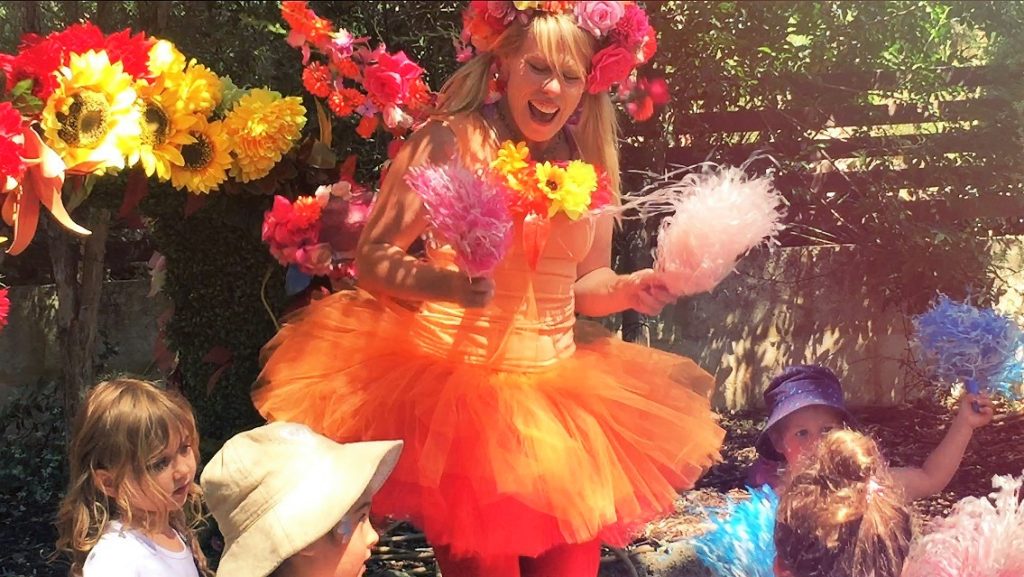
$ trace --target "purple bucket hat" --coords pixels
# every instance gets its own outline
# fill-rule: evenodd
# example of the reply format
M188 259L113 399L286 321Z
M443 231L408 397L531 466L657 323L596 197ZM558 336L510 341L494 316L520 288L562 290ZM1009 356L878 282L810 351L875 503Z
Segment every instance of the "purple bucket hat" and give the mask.
M849 425L857 422L845 407L842 387L836 375L829 369L819 365L796 365L787 367L773 379L763 395L766 406L770 412L768 420L754 445L760 455L776 461L785 461L784 456L776 450L768 434L771 428L787 416L800 409L810 406L826 406L838 410Z

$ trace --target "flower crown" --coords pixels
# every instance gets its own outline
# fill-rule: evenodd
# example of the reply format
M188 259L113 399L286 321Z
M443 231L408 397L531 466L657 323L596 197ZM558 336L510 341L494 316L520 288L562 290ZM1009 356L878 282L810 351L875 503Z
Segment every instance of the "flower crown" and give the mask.
M594 94L609 90L615 85L628 84L637 67L649 61L656 51L656 33L649 23L646 12L634 2L609 0L575 1L538 1L472 0L463 14L463 27L457 47L457 59L463 63L478 52L488 52L495 41L516 19L525 24L539 12L570 15L578 26L599 40L600 44L591 61L591 68L587 80L587 92Z

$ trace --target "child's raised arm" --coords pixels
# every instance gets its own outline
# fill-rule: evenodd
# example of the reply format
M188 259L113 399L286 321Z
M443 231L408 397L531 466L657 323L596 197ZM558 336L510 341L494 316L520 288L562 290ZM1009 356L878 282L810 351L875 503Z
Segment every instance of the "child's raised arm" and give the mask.
M986 395L965 394L961 400L959 409L944 438L928 457L921 467L907 467L893 468L891 472L896 483L903 486L908 501L929 497L941 491L949 484L959 467L975 429L987 424L992 420L994 412L991 399ZM976 402L979 410L975 411L971 402Z

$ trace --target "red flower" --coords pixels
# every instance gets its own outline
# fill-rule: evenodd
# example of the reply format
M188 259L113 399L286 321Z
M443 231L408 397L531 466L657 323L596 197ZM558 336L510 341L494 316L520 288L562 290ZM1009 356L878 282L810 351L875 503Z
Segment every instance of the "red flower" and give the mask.
M650 28L649 20L645 11L635 4L625 5L625 12L622 18L618 22L612 34L616 41L620 43L629 51L634 51L639 48L647 35Z
M425 108L432 103L433 97L429 87L422 78L417 78L410 86L407 101L410 109L415 111Z
M626 106L627 111L634 120L641 122L648 120L654 114L654 101L649 95L644 95L636 101L628 103Z
M653 27L649 27L641 45L642 57L641 63L646 63L653 57L657 50L656 32Z
M24 35L15 60L14 70L15 82L29 77L34 80L33 93L42 100L46 100L58 86L55 74L60 67L67 64L72 53L84 53L90 50L102 50L105 46L105 39L99 28L89 22L73 25L44 37L32 34Z
M347 117L354 113L355 109L362 105L365 100L365 96L356 89L348 88L343 88L330 93L328 100L328 106L335 115L341 118Z
M105 47L111 62L121 62L125 72L137 79L150 79L151 74L148 67L149 51L156 42L155 38L147 37L142 31L132 36L130 28L110 35L106 40Z
M302 75L303 84L307 91L313 95L320 98L327 98L331 93L331 74L327 67L320 63L314 62L304 68Z
M329 21L319 17L313 11L308 8L307 1L282 1L282 16L292 29L293 34L300 35L299 43L308 42L318 47L330 43L333 32L333 26Z
M0 53L0 71L4 76L4 78L8 79L7 85L8 91L10 87L9 79L13 76L13 68L14 70L15 57L12 55Z
M633 53L619 45L613 45L603 49L596 54L592 61L592 70L587 79L589 93L594 94L609 90L612 85L620 83L627 79L636 64L636 59Z
M606 171L601 167L594 166L598 176L596 189L592 194L591 198L590 209L595 209L610 205L614 202L614 195L611 188L610 179Z
M11 102L0 102L0 194L6 191L9 178L20 183L26 167L24 160L24 150L22 138L22 118L19 112L13 108Z
M294 205L285 197L275 195L273 207L265 213L262 229L262 238L268 245L272 254L284 265L290 260L298 247L316 242L320 232L320 208L314 197L305 197L298 199ZM309 206L309 201L303 202L304 199L311 199L316 206L315 210Z
M463 34L473 45L479 51L486 51L490 49L492 44L504 30L507 24L503 20L503 14L491 12L489 5L493 3L483 0L471 0L469 7L463 13Z
M121 62L125 71L137 79L149 78L148 53L155 40L142 33L132 35L129 28L106 37L97 26L87 21L73 25L44 37L32 34L25 34L13 63L13 77L15 82L28 78L34 79L33 93L45 101L57 86L55 74L60 67L69 64L70 54L82 54L91 50L107 52L111 62Z
M377 128L379 121L376 116L363 116L356 129L357 134L358 134L365 139L369 139Z
M349 58L342 58L344 59L339 59L333 63L338 74L345 78L352 79L356 79L359 74L359 70L358 65Z
M7 325L10 308L10 303L8 295L8 289L0 289L0 330Z

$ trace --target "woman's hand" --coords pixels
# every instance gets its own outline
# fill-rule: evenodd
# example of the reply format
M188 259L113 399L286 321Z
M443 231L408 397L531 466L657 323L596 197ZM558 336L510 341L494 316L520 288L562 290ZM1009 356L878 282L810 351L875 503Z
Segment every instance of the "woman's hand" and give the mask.
M676 301L678 297L670 292L661 280L659 274L652 269L648 268L637 271L621 277L626 298L631 308L645 315L658 316L665 306Z
M486 307L493 299L495 294L495 284L492 278L486 277L469 278L460 273L452 282L451 300L463 307L469 309Z

